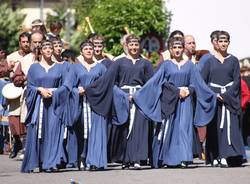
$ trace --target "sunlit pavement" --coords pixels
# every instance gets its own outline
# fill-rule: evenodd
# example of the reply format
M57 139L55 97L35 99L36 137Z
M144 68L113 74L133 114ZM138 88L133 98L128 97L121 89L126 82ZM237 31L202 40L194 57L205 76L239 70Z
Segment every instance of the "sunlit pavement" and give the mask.
M213 168L208 165L204 165L203 161L195 159L193 164L188 169L175 168L153 169L145 165L141 170L135 170L131 169L127 170L122 170L120 165L114 164L108 167L108 169L104 171L79 171L76 169L71 169L50 173L34 173L26 174L20 173L21 161L14 160L10 160L7 155L0 155L0 184L71 184L73 179L76 183L85 184L149 184L195 184L250 184L250 151L247 149L248 163L243 164L243 167L231 168Z

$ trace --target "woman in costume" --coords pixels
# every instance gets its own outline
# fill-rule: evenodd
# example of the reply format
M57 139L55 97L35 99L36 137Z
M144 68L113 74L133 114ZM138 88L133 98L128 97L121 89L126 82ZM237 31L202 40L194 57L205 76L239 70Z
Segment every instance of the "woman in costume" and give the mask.
M150 141L150 121L139 111L131 100L131 95L143 86L153 74L153 68L150 62L140 57L140 45L139 38L133 34L126 37L126 42L128 49L128 54L124 57L117 59L111 66L102 78L92 85L86 88L86 95L90 100L90 104L93 109L104 116L108 116L111 109L112 110L113 118L113 125L111 131L109 157L112 162L119 162L123 163L123 169L133 165L136 169L140 169L141 161L148 159L151 150Z
M72 145L72 141L76 141L75 138L77 138L78 150L78 154L80 165L80 169L94 170L106 168L107 166L107 125L106 118L93 111L89 106L89 102L85 95L85 88L96 80L104 74L106 70L105 66L99 63L94 62L93 58L94 54L94 48L93 43L87 40L80 45L81 52L81 56L77 58L79 61L71 66L71 79L73 82L73 88L70 97L70 102L71 114L73 121L73 126L69 129L71 132L71 142L67 143ZM71 151L71 155L75 153ZM75 133L76 137L73 137ZM76 151L76 148L73 149Z
M192 149L193 125L200 126L206 125L211 119L215 110L216 98L214 93L207 87L192 61L183 59L184 43L183 38L171 38L169 41L169 46L171 55L171 59L163 63L153 77L147 82L143 88L136 92L133 98L136 104L145 115L154 121L159 123L155 133L153 145L153 167L166 166L178 166L187 167L188 163L192 162L193 158ZM196 107L194 112L193 110L193 103L194 93L196 96Z
M66 162L65 154L63 148L63 138L65 126L65 122L63 120L65 108L64 102L66 101L69 90L66 86L70 86L65 84L66 79L63 65L52 62L53 44L49 41L43 41L41 48L42 60L38 63L32 64L28 72L27 79L27 99L26 101L28 110L26 119L27 133L26 149L22 165L21 172L32 172L34 169L39 167L40 170L51 171L55 170L62 161Z

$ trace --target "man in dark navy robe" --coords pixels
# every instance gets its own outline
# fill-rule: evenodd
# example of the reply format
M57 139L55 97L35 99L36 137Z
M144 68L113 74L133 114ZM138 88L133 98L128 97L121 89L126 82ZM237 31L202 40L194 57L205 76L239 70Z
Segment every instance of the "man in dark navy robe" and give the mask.
M213 119L207 127L206 157L206 163L214 166L218 166L225 167L242 164L242 158L245 153L244 152L243 142L240 130L239 120L241 111L240 100L240 71L239 62L237 58L227 52L228 47L230 42L230 35L225 31L219 31L217 35L217 51L205 62L201 72L205 81L216 94L217 92L217 112Z

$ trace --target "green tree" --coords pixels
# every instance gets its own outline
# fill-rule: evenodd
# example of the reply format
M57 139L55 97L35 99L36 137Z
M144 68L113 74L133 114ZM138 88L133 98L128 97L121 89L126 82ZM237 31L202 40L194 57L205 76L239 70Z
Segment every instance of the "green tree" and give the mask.
M22 24L22 23L25 17L26 16L22 14L18 11L20 10L13 11L8 5L8 4L5 3L0 5L0 46L5 49L9 52L11 52L15 51L18 47L18 34L21 30L20 24L21 26Z
M89 16L93 27L95 31L104 35L107 41L106 44L107 49L113 54L116 55L120 54L122 50L120 43L120 38L125 34L124 27L128 27L130 31L140 36L144 35L151 32L155 32L165 39L168 35L169 28L171 17L171 13L166 10L163 0L77 0L75 4L76 14L79 22L83 24L85 16ZM78 35L83 37L83 34Z

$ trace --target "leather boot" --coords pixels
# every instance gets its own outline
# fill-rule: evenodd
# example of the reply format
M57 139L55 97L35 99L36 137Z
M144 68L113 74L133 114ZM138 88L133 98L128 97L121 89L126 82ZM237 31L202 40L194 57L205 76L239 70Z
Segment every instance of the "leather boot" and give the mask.
M16 157L18 153L22 148L22 143L19 136L17 135L12 136L14 137L14 144L13 149L9 156L10 159L12 159Z

